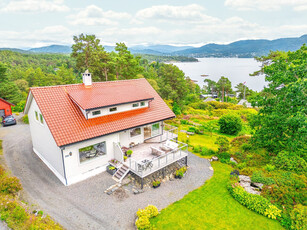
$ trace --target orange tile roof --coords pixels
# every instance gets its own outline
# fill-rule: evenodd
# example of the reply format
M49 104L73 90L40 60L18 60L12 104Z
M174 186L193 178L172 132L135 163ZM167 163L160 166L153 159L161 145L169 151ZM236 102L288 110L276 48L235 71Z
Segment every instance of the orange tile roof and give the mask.
M77 87L71 87L67 88L70 97L84 110L120 104L144 100L148 100L154 98L149 94L146 91L142 90L142 86L135 84L135 81L127 81L123 82L117 81L110 84L106 84L103 82L93 84L90 88L80 85Z
M155 99L151 101L149 108L144 108L90 119L86 119L77 105L73 102L69 96L73 92L86 89L83 84L31 88L30 90L43 115L46 122L58 146L63 146L77 142L124 130L143 125L171 118L175 116L163 100L145 79L136 79L132 80L128 80L93 83L92 89L101 88L101 89L117 87L123 90L109 91L112 97L108 96L112 102L121 101L132 92L124 90L128 86L135 85L135 89L138 89L138 92L134 92L140 97L145 95Z

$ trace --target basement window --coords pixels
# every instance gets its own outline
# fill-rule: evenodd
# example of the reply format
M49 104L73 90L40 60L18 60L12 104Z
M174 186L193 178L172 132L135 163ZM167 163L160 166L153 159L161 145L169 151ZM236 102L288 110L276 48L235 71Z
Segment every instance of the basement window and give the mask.
M132 107L139 107L139 103L134 103L133 102Z
M103 156L107 154L106 149L106 143L105 141L94 145L92 145L79 149L79 157L80 163L83 163L96 158Z
M94 116L102 114L101 113L101 111L99 110L95 110L97 111L93 111L92 114Z
M130 137L133 137L141 135L141 128L133 128L135 129L131 129L130 132Z
M117 111L117 107L113 107L109 109L110 112L114 112Z

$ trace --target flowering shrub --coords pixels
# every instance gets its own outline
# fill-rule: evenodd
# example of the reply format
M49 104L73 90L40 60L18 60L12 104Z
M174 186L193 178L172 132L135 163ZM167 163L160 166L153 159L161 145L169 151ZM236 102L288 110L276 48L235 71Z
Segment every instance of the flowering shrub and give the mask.
M138 218L135 223L136 227L140 230L147 229L151 229L151 225L149 219L155 217L159 214L159 212L156 206L152 205L148 205L147 207L143 209L139 209L136 214L137 214Z
M238 183L227 186L230 193L239 203L243 205L249 209L254 211L271 219L276 219L276 218L281 216L281 210L272 204L265 198L261 196L247 193Z

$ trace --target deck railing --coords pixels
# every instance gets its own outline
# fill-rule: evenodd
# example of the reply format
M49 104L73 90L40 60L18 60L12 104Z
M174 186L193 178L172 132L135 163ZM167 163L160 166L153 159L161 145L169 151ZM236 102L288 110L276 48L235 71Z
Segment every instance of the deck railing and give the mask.
M128 160L126 163L130 168L132 172L141 177L145 177L156 171L160 170L166 166L171 164L187 156L188 155L187 151L188 145L179 141L169 140L175 142L179 145L178 146L177 148L161 156L157 157L155 157L151 160L144 160L136 161L130 158Z

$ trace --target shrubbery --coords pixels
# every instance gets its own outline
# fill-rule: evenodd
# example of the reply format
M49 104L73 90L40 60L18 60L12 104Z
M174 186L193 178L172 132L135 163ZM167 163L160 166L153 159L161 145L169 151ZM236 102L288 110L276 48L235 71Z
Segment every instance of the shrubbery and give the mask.
M301 172L307 172L307 165L306 161L302 158L296 155L297 154L292 154L286 151L281 151L272 161L272 162L277 168L289 171L292 171L300 173Z
M216 141L216 142L214 143L218 145L218 149L219 153L226 152L229 150L230 146L228 139L225 137L219 136Z
M295 206L291 213L290 212L291 224L291 229L302 230L306 229L307 225L307 207L299 204L300 205Z
M136 214L137 214L138 218L135 223L137 229L141 230L146 229L151 229L151 225L149 220L154 217L156 217L159 213L159 212L156 206L150 205L147 206L147 207L143 209L139 209Z
M22 121L26 124L29 124L29 119L27 114L26 114L22 117Z
M239 116L234 115L230 114L225 114L227 115L223 115L218 121L219 126L220 124L220 132L223 133L231 135L235 135L239 133L242 129L242 122Z
M265 198L261 196L253 194L248 193L238 184L228 185L228 189L232 196L241 204L245 206L249 209L254 211L269 218L274 219L281 216L281 210L272 204Z
M273 178L267 177L264 176L262 171L258 171L254 172L251 178L251 181L257 183L261 183L266 185L270 185L275 184L275 180Z

